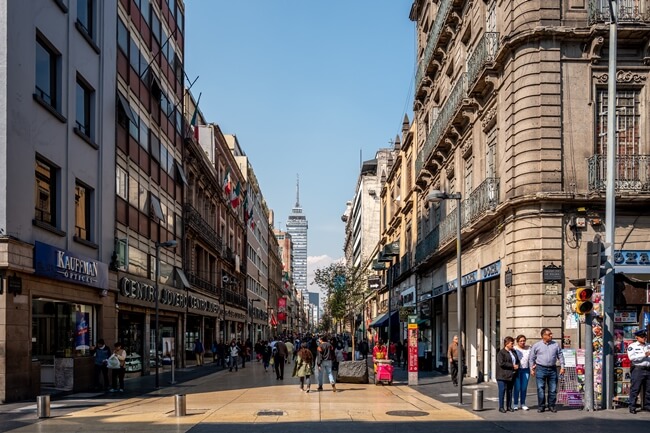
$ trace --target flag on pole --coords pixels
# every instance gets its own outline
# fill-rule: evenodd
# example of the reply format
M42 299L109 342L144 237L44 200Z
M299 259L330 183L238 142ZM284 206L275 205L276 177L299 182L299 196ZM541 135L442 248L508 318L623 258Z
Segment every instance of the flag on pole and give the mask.
M230 195L232 191L232 187L230 179L230 169L228 168L223 181L223 190L227 197L230 197Z
M231 206L236 210L240 203L240 199L241 189L240 182L238 181L236 186L231 195Z
M199 137L198 120L198 107L202 93L200 93L196 103L195 109L193 115L191 119L190 127L191 131L193 137L198 141ZM189 134L188 137L189 139Z

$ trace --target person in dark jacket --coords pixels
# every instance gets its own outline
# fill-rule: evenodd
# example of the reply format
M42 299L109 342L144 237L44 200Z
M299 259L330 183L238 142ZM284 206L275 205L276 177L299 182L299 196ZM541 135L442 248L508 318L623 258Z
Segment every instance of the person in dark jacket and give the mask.
M514 348L514 338L508 335L504 340L504 347L498 353L496 359L496 378L498 383L499 401L499 411L504 414L506 411L514 412L512 404L514 381L520 364L518 356ZM504 407L504 402L506 406Z
M95 389L102 389L102 385L104 391L109 391L109 381L107 361L111 354L111 350L105 344L104 339L99 339L96 346L90 348L91 353L94 357L95 370L94 381ZM104 382L100 385L100 375Z

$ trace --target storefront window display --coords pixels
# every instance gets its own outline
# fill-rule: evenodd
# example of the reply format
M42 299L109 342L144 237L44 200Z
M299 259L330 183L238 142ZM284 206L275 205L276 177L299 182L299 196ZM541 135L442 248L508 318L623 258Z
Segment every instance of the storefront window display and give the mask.
M176 348L167 348L163 351L161 346L163 341L175 341L176 333L176 326L174 323L166 322L161 322L159 328L158 358L160 361L159 365L171 365L170 353L176 353ZM149 363L151 368L156 367L156 357L155 352L152 348L150 351L150 358ZM150 336L150 348L156 347L155 338L155 330L152 325Z
M96 314L94 306L44 298L35 298L32 303L32 355L41 361L45 361L66 357L90 356L90 347L96 340Z
M142 357L144 345L143 335L144 323L144 315L132 313L124 313L120 312L119 317L119 340L123 343L127 356L125 363L125 368L127 372L138 372L142 370Z

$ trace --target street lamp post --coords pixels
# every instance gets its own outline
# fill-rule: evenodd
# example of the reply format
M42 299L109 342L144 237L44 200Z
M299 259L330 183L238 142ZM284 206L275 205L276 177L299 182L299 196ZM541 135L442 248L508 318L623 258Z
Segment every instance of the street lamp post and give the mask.
M253 342L253 338L252 338L254 323L254 319L253 315L254 305L255 302L260 302L263 300L255 298L257 299L251 299L250 304L251 304L251 308L250 313L251 321L249 331L249 337L248 337L251 342Z
M433 190L427 197L427 201L436 203L445 200L457 200L456 244L457 260L457 322L459 342L458 353L458 401L461 406L463 403L463 372L464 368L463 343L463 292L461 278L462 274L461 259L461 200L462 196L461 193L447 193L437 190Z
M155 291L155 322L154 339L155 361L155 388L159 389L159 366L160 362L159 355L159 291L160 267L160 247L169 248L173 248L177 246L177 240L170 240L162 243L155 242L155 247Z

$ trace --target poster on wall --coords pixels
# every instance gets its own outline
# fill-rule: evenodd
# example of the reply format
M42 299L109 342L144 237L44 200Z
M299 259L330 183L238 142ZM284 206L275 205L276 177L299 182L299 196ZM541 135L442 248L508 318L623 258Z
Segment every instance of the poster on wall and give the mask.
M162 361L163 365L171 365L174 358L175 348L175 337L162 337L162 357L163 355Z
M75 335L75 350L86 350L90 348L89 343L89 327L88 323L89 317L88 313L80 312L76 312Z

